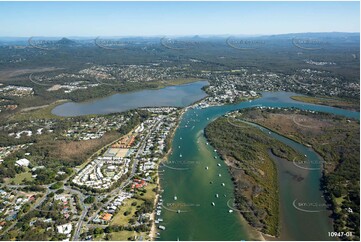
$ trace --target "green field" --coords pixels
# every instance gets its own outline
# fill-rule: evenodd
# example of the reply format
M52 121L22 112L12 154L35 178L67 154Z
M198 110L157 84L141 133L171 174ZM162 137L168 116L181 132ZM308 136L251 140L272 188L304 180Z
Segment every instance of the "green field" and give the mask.
M141 205L143 202L142 200L131 198L132 199L127 199L123 205L122 205L117 213L112 220L110 224L110 225L125 226L129 224L129 220L133 217L137 209L137 206ZM134 202L135 202L138 204L135 206L130 205ZM128 211L130 213L129 214L125 216L124 213Z
M61 104L67 102L67 100L59 100L57 101L52 103L44 107L27 111L19 111L12 115L9 119L13 121L19 121L37 119L63 119L63 117L60 117L55 115L51 113L52 109Z
M143 237L143 240L145 240L147 236L147 233L143 232L139 233L137 233L133 231L120 231L118 232L112 232L111 235L111 240L114 241L127 241L132 237L137 236L137 240L138 240L140 235L141 236Z
M28 168L27 171L20 173L16 174L14 178L6 178L5 180L6 184L10 184L13 183L19 185L17 184L22 184L24 179L29 180L27 181L31 181L33 180L31 172L30 173Z

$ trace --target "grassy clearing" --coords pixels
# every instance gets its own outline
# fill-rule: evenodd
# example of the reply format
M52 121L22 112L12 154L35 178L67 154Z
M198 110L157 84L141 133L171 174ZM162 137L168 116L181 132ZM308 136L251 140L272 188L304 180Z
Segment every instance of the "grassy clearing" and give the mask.
M144 201L132 198L126 200L123 206L121 206L119 210L112 220L110 224L111 225L124 226L129 224L129 220L133 217L137 209L137 206L140 206L143 202ZM134 206L130 205L134 202L137 204ZM125 215L126 211L129 214Z
M16 174L14 178L9 178L5 179L6 184L8 184L13 183L19 185L17 184L22 184L24 179L29 180L27 181L31 181L33 180L31 172L27 169L27 171L17 174Z
M143 196L140 196L144 199L149 201L153 201L156 195L156 194L157 193L152 190L157 187L157 184L149 184L145 187L146 193L145 192Z
M51 113L52 109L59 105L68 101L69 100L59 100L47 105L30 108L25 109L25 111L22 110L14 114L14 115L10 117L10 120L17 121L29 120L34 119L63 119L64 117L57 116Z
M114 241L128 241L130 237L139 236L137 237L138 239L140 235L141 237L142 235L144 241L148 233L145 232L137 233L133 231L120 231L118 232L112 232L111 235L111 240Z

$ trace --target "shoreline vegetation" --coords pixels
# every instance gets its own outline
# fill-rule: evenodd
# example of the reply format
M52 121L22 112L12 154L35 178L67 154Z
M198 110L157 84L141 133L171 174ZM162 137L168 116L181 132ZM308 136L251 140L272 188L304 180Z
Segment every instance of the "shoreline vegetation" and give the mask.
M115 94L122 94L146 90L155 90L164 88L170 86L183 85L204 80L206 79L189 77L190 78L180 78L171 80L146 82L137 86L130 84L127 86L114 86L112 89L111 86L105 86L106 91L102 92L96 88L92 88L91 90L78 90L78 95L62 96L55 96L47 97L46 95L50 95L47 91L45 96L37 95L24 98L24 100L14 100L18 107L13 111L8 111L0 113L0 115L6 118L8 117L12 119L18 118L25 119L29 116L35 118L64 118L51 113L52 109L59 105L69 102L84 102L93 101L97 99L108 97ZM95 91L95 95L88 96ZM35 110L34 114L30 112Z
M334 231L345 232L352 232L352 236L343 236L339 239L346 240L359 240L360 236L359 226L359 159L360 155L359 150L360 134L359 128L360 122L356 120L335 115L320 112L314 113L295 109L279 110L269 110L252 109L243 111L243 118L248 121L255 123L272 131L295 141L306 145L312 148L325 161L321 181L321 188L325 194L325 198L332 211L332 215ZM349 183L348 180L357 181L356 183Z
M328 106L355 111L360 111L360 101L356 99L351 99L341 98L322 96L291 96L291 99L302 102L320 105Z
M269 137L255 127L239 121L237 116L233 117L221 117L210 123L205 130L205 136L210 143L220 154L225 161L229 169L234 184L235 200L235 205L240 211L242 215L251 226L265 235L278 237L280 233L279 216L279 201L277 177L277 169L272 159L268 155L269 150L276 156L290 160L295 157L300 156L296 151L280 142Z

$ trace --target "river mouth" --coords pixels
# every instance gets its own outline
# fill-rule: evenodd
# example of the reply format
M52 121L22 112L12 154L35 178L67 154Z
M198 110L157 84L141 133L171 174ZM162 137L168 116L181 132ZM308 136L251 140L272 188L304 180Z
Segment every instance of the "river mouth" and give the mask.
M160 89L144 90L127 93L122 93L116 94L106 97L79 103L73 102L65 103L55 107L52 111L52 114L63 117L70 117L94 114L105 114L128 111L128 110L147 107L160 107L164 106L181 107L187 106L206 97L207 95L202 88L208 85L208 81L198 81L196 82L173 86L169 86Z

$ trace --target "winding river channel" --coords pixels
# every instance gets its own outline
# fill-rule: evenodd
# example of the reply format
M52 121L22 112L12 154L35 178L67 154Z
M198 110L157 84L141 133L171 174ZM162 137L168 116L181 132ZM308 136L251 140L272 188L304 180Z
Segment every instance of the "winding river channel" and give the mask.
M224 162L207 142L203 133L204 128L213 120L231 111L258 106L271 107L294 107L305 110L310 110L331 113L360 120L360 113L326 106L308 104L292 100L290 96L296 95L295 93L281 92L264 92L262 97L251 102L246 102L230 105L211 107L203 109L188 109L183 115L176 131L172 145L172 152L165 163L159 169L161 187L163 191L160 196L163 204L156 209L161 211L161 215L156 217L162 219L158 225L164 226L165 230L158 230L157 240L258 240L263 238L245 222L233 205L233 186L230 175ZM292 162L272 157L277 165L280 196L281 240L331 240L327 233L333 231L332 224L325 206L325 201L320 190L321 158L311 149L259 126L255 125L265 133L293 148L305 156L305 163L301 166ZM149 106L173 106L184 107L206 96L200 88L208 83L203 81L194 83L155 90L148 90L123 94L118 94L84 103L66 103L55 108L52 113L62 116L74 116L90 114L100 114L123 111L135 108Z
M289 98L295 93L279 92L265 92L258 100L231 105L212 107L201 109L188 109L184 114L174 137L171 154L164 165L160 167L161 186L163 190L161 197L163 202L160 225L165 226L165 230L161 230L157 240L245 240L260 239L259 235L244 221L233 206L233 186L230 175L224 163L213 149L207 142L203 134L204 128L214 119L231 111L258 106L271 107L295 107L300 109L327 112L352 118L359 119L359 113L341 109L304 103L295 101ZM327 233L333 231L332 225L320 187L321 167L320 169L321 159L312 149L256 125L260 129L267 134L293 148L305 156L305 162L301 167L291 162L272 157L277 165L280 195L281 235L281 240L331 240Z

